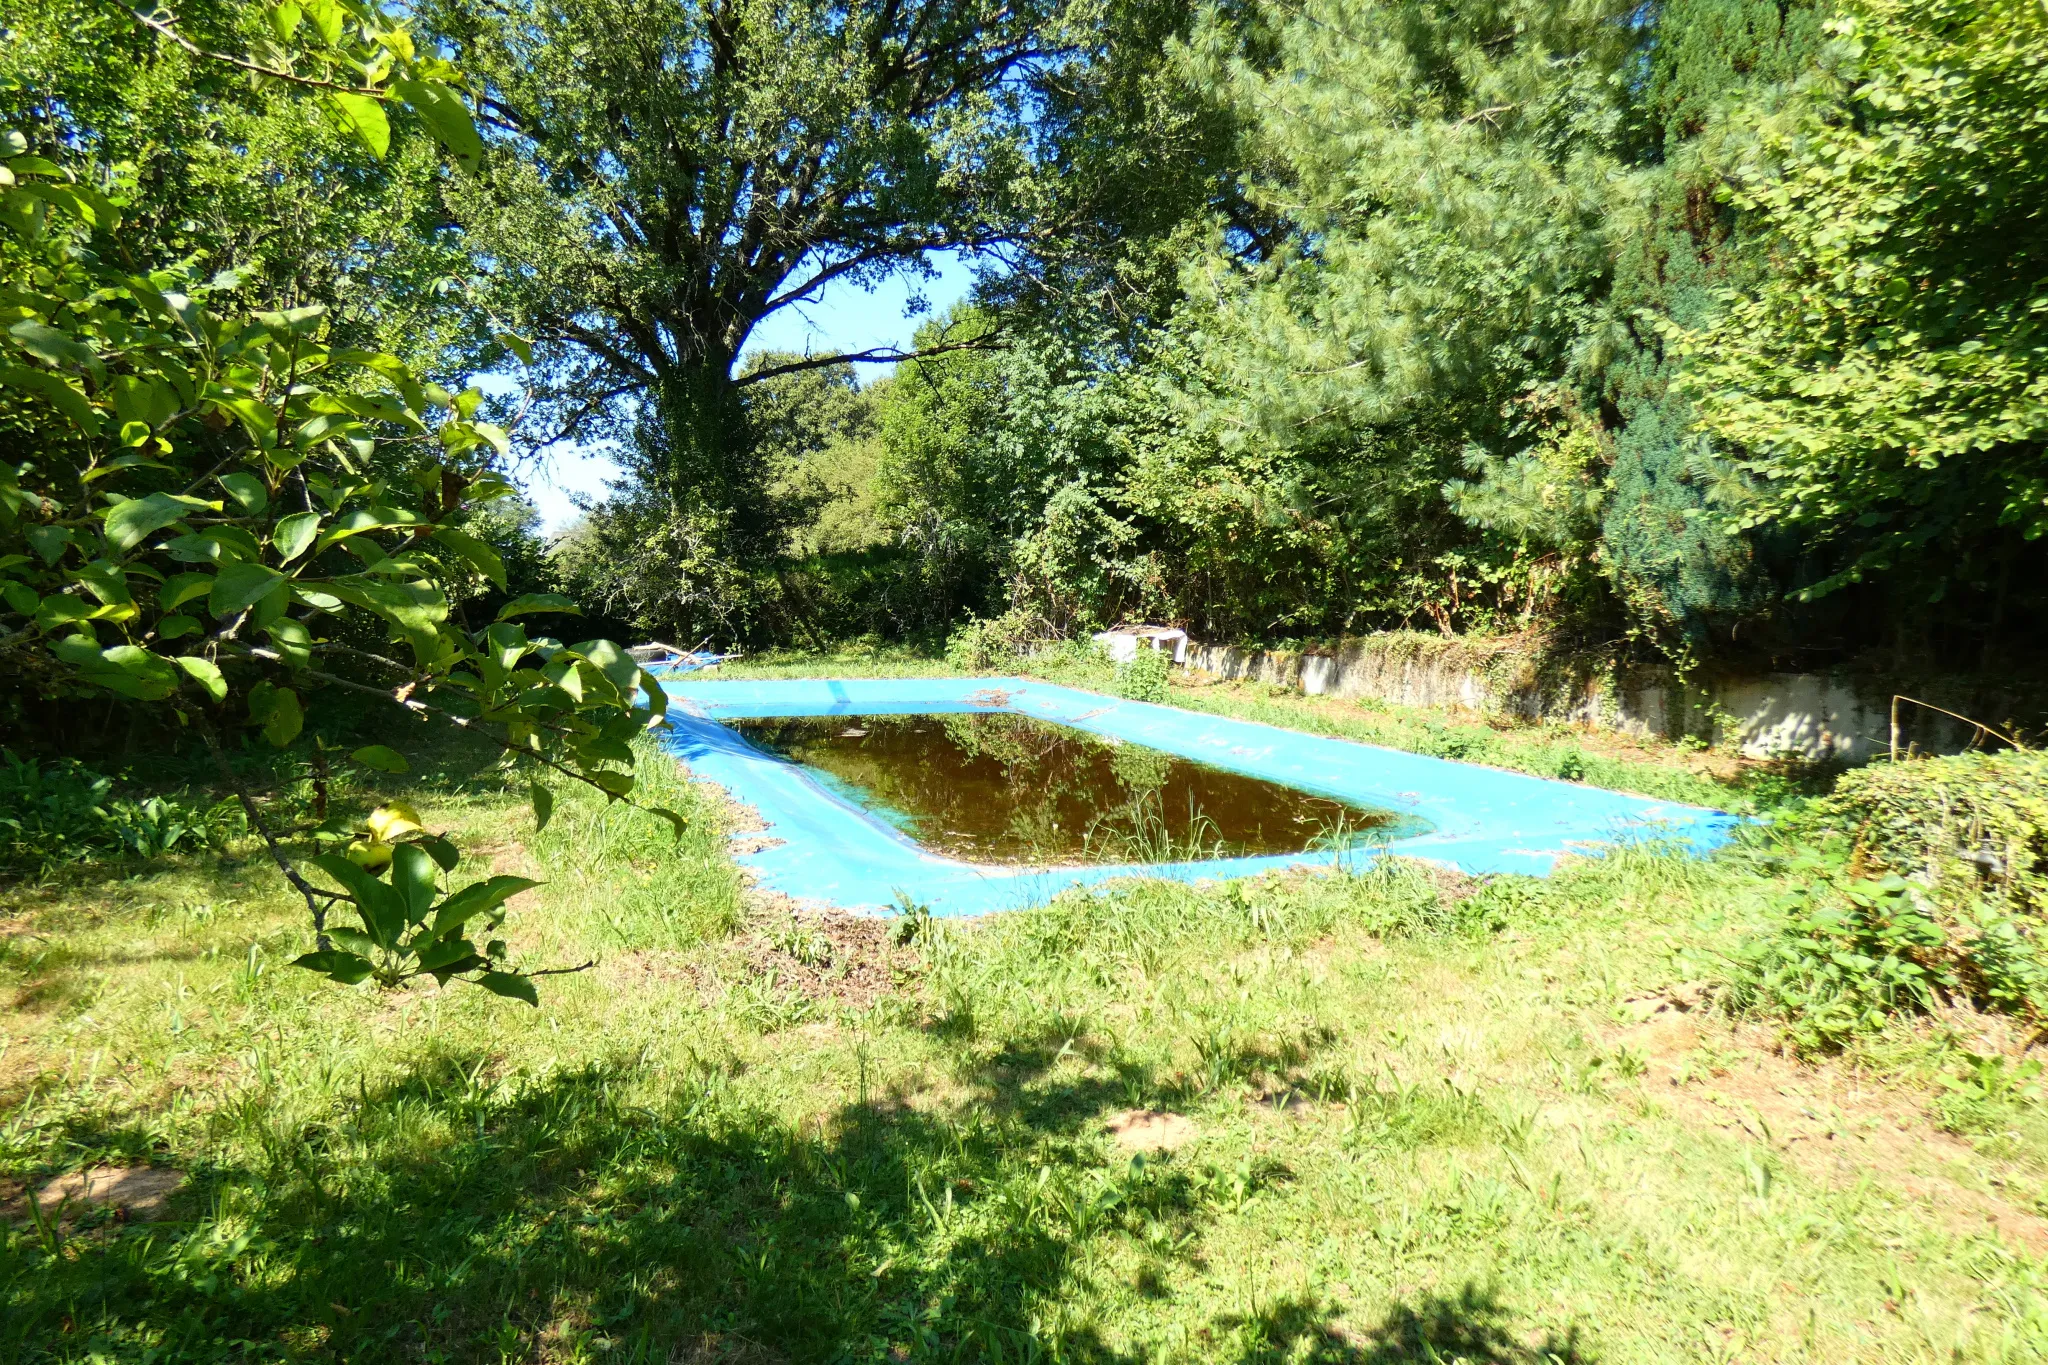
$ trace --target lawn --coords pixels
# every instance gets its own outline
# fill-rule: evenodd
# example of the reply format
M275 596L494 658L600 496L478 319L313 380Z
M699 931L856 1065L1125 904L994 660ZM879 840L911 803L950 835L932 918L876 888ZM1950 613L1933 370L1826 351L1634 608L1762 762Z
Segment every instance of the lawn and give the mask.
M0 893L0 1174L9 1216L0 1285L0 1355L9 1360L1300 1361L2036 1360L2048 1353L2048 1139L2034 1098L1958 1090L1971 1056L2017 1045L1993 1020L1961 1015L1911 1021L1819 1063L1783 1055L1769 1022L1724 1018L1703 988L1784 875L1760 840L1702 863L1649 849L1480 885L1411 866L1195 888L1140 881L975 924L801 918L748 892L724 848L737 816L650 749L644 775L693 825L678 843L659 822L567 794L545 832L476 755L448 748L421 778L350 796L405 794L484 865L545 880L514 904L509 934L525 963L594 967L545 981L538 1010L471 990L336 988L286 965L305 945L301 916L256 852L74 870ZM1176 689L1176 703L1554 774L1572 753L1585 779L1664 796L1766 804L1803 777L1692 753L1225 686ZM35 1219L21 1189L94 1166L167 1169L183 1180L154 1219L80 1206ZM755 661L753 673L935 671L931 662L885 654Z

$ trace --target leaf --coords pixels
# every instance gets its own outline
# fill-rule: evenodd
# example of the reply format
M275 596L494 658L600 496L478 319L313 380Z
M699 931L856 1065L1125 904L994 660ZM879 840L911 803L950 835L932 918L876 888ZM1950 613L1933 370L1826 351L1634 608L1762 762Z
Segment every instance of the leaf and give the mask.
M215 702L225 701L227 692L226 682L218 667L212 661L196 655L175 656L173 662L202 686Z
M460 855L454 844L445 838L437 835L423 835L416 841L418 846L426 850L443 871L453 872L460 862Z
M31 546L47 565L55 565L66 547L75 541L72 532L68 527L52 526L34 526L24 533Z
M303 726L303 711L298 697L292 690L280 688L273 693L261 733L274 747L283 748L289 745L299 734Z
M268 504L268 491L262 480L243 471L222 476L218 480L244 511L253 516L260 515Z
M403 773L409 770L409 763L400 753L384 745L371 745L352 751L351 758L356 762L374 770L391 773Z
M645 807L648 812L665 820L670 824L675 838L680 841L688 827L689 823L687 818L672 809L661 807Z
M531 978L522 974L488 971L480 974L475 980L476 984L496 995L523 1001L537 1008L539 999Z
M165 581L158 591L158 604L161 610L170 611L189 601L205 596L211 591L213 584L213 574L190 572L175 575Z
M389 883L399 897L408 923L423 923L436 895L438 867L431 855L417 844L407 843L395 849Z
M89 436L97 436L101 429L100 420L85 395L61 376L18 366L0 366L0 386L26 390L37 394L49 402L75 426Z
M581 615L580 607L571 599L559 594L540 593L536 594L523 594L504 605L497 614L496 620L505 621L520 615L542 612Z
M463 888L448 897L437 907L432 929L433 935L437 937L477 916L492 911L511 897L541 884L531 879L507 875L499 875Z
M450 527L439 527L433 532L433 537L454 549L487 578L501 589L506 586L506 572L502 559L493 547L466 532Z
M312 638L305 623L286 617L271 623L266 629L266 633L289 667L296 669L304 668L310 661Z
M237 562L224 565L215 580L208 601L208 609L217 618L225 617L254 605L285 586L285 578L275 570L259 563Z
M631 701L640 673L639 663L611 640L597 639L580 643L573 648L599 670L619 693L622 698Z
M422 118L435 138L466 169L473 171L480 167L483 154L483 146L469 110L454 90L440 82L400 80L394 83L394 89Z
M533 354L531 342L524 337L509 331L502 331L494 334L494 339L513 353L523 365L531 366L533 362Z
M91 374L97 384L105 381L105 369L96 352L64 331L33 320L25 320L13 324L8 330L11 337L27 353L57 368L79 368Z
M367 930L379 946L387 950L395 950L405 924L401 899L395 890L345 857L333 854L319 854L310 860L335 881L353 898Z
M301 512L280 519L271 530L271 541L283 563L288 563L297 558L313 543L319 532L320 516L313 512Z
M170 494L158 492L139 499L130 499L114 505L106 512L106 529L109 543L122 552L131 549L149 535L182 519L205 505L188 502Z
M160 619L156 627L157 638L162 641L172 641L197 632L202 629L201 623L195 618L184 614L173 614Z
M331 92L327 97L362 144L374 158L383 159L389 151L391 136L389 121L381 101L370 96L349 92Z
M291 965L312 970L342 984L355 985L368 978L374 971L372 964L364 958L354 953L331 949L306 954L294 959Z
M536 832L544 830L552 815L554 800L551 792L536 781L530 784L530 798L535 820Z

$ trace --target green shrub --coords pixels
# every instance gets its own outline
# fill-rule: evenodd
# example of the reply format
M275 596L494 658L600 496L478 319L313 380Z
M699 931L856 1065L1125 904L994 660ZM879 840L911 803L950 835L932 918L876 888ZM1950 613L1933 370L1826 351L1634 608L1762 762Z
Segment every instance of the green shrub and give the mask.
M232 798L210 805L160 795L138 800L113 797L114 779L69 759L48 764L0 753L0 869L45 873L58 866L106 856L157 858L181 848L221 847L246 830L246 819Z
M1873 766L1842 775L1833 794L1814 802L1797 822L1816 833L1839 832L1850 840L1866 867L1919 879L1942 904L1959 909L1989 894L2023 915L2037 915L2048 908L2048 753L2011 751L1997 754L1968 754Z
M1792 1043L1803 1052L1835 1051L1856 1034L1874 1031L1895 1013L1931 1007L1948 974L1939 964L1948 936L1934 918L1917 906L1905 879L1893 876L1878 880L1827 880L1791 889L1774 905L1775 924L1750 939L1733 957L1725 1002L1737 1011L1785 1018Z
M1168 681L1172 661L1164 650L1147 647L1141 643L1134 656L1116 666L1115 687L1118 695L1126 699L1164 704L1169 698Z

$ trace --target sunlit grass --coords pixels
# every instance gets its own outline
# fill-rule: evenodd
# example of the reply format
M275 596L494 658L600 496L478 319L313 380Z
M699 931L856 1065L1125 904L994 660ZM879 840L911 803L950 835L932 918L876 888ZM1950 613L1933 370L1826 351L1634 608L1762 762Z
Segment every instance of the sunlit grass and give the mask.
M1645 1016L1644 1000L1704 975L1772 888L1739 853L1703 863L1644 848L1450 896L1416 864L1207 887L1136 881L978 923L905 923L913 950L892 994L863 1009L801 994L736 951L733 926L756 921L794 943L786 912L746 911L715 806L656 755L644 776L695 822L679 844L657 823L569 794L545 834L489 777L437 774L414 794L486 866L543 877L510 921L523 961L595 968L548 981L539 1011L467 990L339 990L284 965L306 937L297 912L260 863L187 862L8 894L0 1171L31 1181L98 1163L166 1165L189 1174L169 1222L9 1225L0 1266L0 1358L28 1360L864 1360L1307 1361L2030 1360L2048 1350L2038 1210L2046 1149L2025 1125L1962 1140L1937 1133L1938 1035L1901 1029L1889 1078L1799 1067L1709 1014ZM1126 1110L1170 1112L1193 1125L1186 1145L1134 1159L1104 1128Z

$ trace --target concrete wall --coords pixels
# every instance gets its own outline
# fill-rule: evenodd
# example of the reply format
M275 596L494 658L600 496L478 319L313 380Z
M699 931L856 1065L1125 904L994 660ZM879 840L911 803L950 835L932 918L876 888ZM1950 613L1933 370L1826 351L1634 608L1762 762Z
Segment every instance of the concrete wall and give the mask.
M1363 637L1326 652L1261 651L1191 644L1187 666L1221 677L1267 683L1316 695L1374 698L1389 703L1598 727L1665 738L1693 735L1755 757L1798 756L1861 762L1888 751L1891 703L1897 680L1861 676L1787 673L1699 678L1682 687L1666 668L1642 668L1618 679L1549 665L1517 645L1437 641L1405 633ZM1914 706L1901 706L1902 740L1928 752L1954 752L1968 746L1973 727ZM2014 712L2014 698L1952 680L1912 690L1948 698L1942 704L1998 725Z

